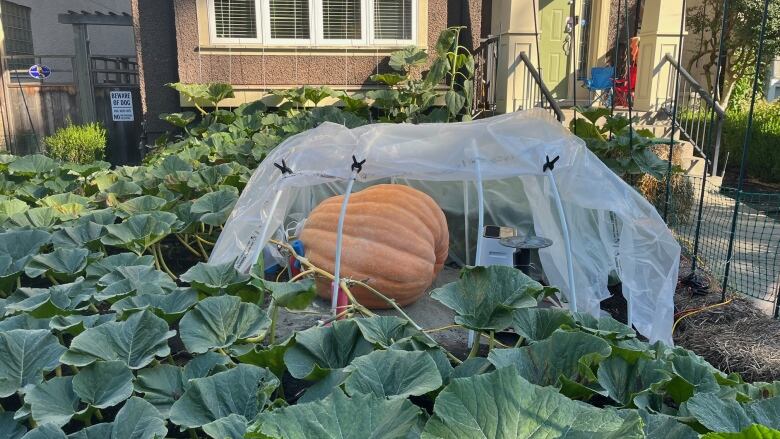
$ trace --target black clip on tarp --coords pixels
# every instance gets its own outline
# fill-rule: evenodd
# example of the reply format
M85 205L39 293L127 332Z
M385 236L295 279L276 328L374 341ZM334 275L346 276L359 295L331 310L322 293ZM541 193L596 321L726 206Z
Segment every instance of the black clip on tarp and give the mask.
M546 156L546 162L543 166L543 172L545 172L549 169L550 171L554 170L554 167L556 163L560 158L560 156L556 156L552 161L550 160L549 156Z
M282 159L281 164L281 165L277 163L273 163L274 166L278 169L279 169L282 174L283 175L287 174L291 174L293 173L292 169L287 166L284 159Z

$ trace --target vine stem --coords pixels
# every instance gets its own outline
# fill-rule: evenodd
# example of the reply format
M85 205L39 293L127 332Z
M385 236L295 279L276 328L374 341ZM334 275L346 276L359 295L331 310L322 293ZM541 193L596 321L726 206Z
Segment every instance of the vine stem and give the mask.
M311 274L313 274L316 272L313 270L310 269L303 271L289 280L289 282L293 282L297 280Z
M437 332L446 330L451 329L462 328L462 326L457 324L451 324L449 325L448 325L436 328L432 328L423 330L423 332L428 333Z
M191 253L197 257L200 258L202 257L202 254L189 245L180 235L181 234L174 234L181 244Z
M188 430L189 434L191 438L192 439L198 439L198 436L195 430L191 428L189 429Z
M336 320L337 320L353 311L355 311L354 306L349 306L349 307L341 312L334 316L331 316L326 319L321 321L318 325L319 326L323 326Z
M471 350L467 358L468 359L475 358L477 355L479 350L482 333L478 331L476 331L476 336L474 342L473 342Z
M361 281L353 280L349 282L364 288L390 305L417 329L431 341L439 345L429 334L425 333L423 329L400 308L394 300L389 298L371 286ZM286 243L274 240L269 241L288 250L292 256L308 269L327 278L332 281L336 278L330 273L314 265L306 258L297 254L294 248ZM374 316L375 314L362 305L355 299L345 281L341 280L340 285L350 300L357 311L369 316ZM458 364L463 362L445 349L444 350L449 358Z
M269 344L272 345L274 344L276 332L276 324L278 319L279 311L279 307L276 303L276 301L272 301L271 320L271 325L269 337Z
M59 285L59 283L50 273L46 273L46 278L54 285Z
M490 331L489 339L489 343L488 348L489 346L488 352L492 351L494 347L496 342L495 335L495 331Z
M195 242L200 251L202 256L204 259L204 260L208 261L209 255L201 243L198 239L196 239ZM194 236L197 238L197 235L192 235Z
M200 237L200 236L196 234L197 235L193 235L196 239L197 240L204 244L208 245L212 247L216 244L212 242Z
M170 276L173 281L177 280L177 276L171 272L166 263L163 254L161 247L162 246L158 243L153 245L156 247L156 250L159 255L159 260L162 267L165 272Z

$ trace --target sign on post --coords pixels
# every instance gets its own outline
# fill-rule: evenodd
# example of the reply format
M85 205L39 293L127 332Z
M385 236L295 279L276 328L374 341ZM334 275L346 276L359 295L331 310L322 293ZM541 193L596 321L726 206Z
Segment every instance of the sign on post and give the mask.
M50 77L52 72L48 66L42 65L32 65L28 70L28 74L32 77L39 80L44 80Z
M132 91L110 91L112 115L114 122L130 122L134 121L134 117L132 97Z

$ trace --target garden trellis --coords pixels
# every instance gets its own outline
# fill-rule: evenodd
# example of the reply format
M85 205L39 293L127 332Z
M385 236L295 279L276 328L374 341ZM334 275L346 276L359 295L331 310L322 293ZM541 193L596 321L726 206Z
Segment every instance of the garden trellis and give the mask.
M224 263L235 260L237 269L248 272L271 237L286 239L286 231L299 227L311 210L326 197L344 192L352 174L353 156L366 161L356 180L356 190L374 184L391 182L409 185L429 194L443 208L451 224L465 224L470 214L464 209L464 183L483 181L485 198L478 208L486 212L476 223L505 225L552 239L555 245L540 251L541 265L551 284L560 286L571 307L576 302L578 311L599 315L601 301L609 297L607 286L611 273L621 278L631 323L650 339L670 342L674 291L677 280L680 247L653 206L604 165L582 142L541 110L510 114L478 121L455 124L398 125L382 124L349 129L330 122L291 138L276 148L254 173L228 221L209 262ZM293 172L283 173L273 164L283 162ZM567 257L565 233L571 237L571 257ZM456 248L454 257L465 260L465 252ZM463 235L453 231L451 241L461 240ZM556 204L555 186L560 194L560 210ZM553 169L548 165L555 157L560 157Z

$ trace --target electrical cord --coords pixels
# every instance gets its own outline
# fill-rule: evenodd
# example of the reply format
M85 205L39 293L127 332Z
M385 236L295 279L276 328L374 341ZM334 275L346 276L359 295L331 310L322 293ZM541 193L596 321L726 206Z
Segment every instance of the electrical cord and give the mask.
M673 335L679 323L685 318L708 310L727 305L733 301L733 298L732 298L722 302L702 307L685 310L674 315L676 319L673 325L672 330ZM681 317L676 317L679 315Z

